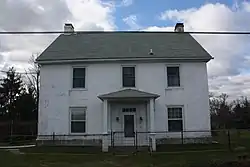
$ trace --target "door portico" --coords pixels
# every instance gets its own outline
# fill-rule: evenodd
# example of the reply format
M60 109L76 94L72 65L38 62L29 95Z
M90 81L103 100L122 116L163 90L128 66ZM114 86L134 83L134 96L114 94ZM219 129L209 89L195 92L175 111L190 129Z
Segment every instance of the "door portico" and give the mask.
M110 131L120 133L123 135L119 136L121 139L120 145L129 145L131 140L133 140L133 132L137 131L146 132L150 132L149 136L143 136L143 138L150 138L150 144L155 151L155 137L154 133L155 129L154 124L155 100L159 95L141 91L133 89L127 89L119 91L110 93L98 96L103 102L103 135L104 133L103 142L103 151L108 151L109 142L104 140L109 140L107 136ZM139 146L144 144L143 140L139 140Z
M113 135L114 142L114 146L132 146L135 144L136 132L147 132L148 130L148 112L145 101L140 101L132 102L126 101L126 103L122 102L118 102L118 101L114 102L110 101L112 102L109 102L110 106L109 114L108 129ZM141 145L144 144L145 146L145 142L143 143L137 143Z

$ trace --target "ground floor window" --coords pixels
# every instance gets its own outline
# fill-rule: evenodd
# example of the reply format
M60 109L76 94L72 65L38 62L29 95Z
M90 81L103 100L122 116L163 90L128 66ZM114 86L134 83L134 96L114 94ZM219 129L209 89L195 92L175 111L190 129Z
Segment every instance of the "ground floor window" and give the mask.
M85 133L86 131L86 112L87 108L85 107L73 107L71 108L70 109L70 123L71 133Z
M182 107L168 107L167 111L168 113L168 131L171 132L179 132L183 130L183 114Z

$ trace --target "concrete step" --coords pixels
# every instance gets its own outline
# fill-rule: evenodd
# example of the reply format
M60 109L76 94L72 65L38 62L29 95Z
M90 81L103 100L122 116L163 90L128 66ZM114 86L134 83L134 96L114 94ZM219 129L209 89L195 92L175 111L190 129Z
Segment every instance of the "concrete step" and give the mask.
M129 152L144 151L149 151L149 147L147 146L137 146L139 147L133 146L116 146L112 147L109 147L109 151L114 152Z

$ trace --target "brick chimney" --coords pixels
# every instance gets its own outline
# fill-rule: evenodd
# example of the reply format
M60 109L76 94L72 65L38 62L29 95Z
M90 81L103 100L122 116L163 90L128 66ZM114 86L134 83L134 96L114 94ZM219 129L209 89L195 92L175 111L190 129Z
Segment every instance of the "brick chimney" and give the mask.
M176 23L175 30L173 31L178 32L184 32L184 24L182 23Z
M64 28L64 35L72 35L70 34L74 33L74 26L70 23L65 23Z

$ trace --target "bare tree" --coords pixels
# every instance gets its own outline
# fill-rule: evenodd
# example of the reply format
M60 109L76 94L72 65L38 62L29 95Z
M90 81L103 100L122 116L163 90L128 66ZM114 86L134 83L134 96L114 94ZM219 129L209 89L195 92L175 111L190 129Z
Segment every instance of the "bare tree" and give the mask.
M211 114L212 128L231 128L233 125L233 104L230 102L228 102L228 95L224 93L223 93L218 96L214 96L213 94L210 94L210 110Z
M26 72L26 74L28 82L28 86L31 91L32 89L33 95L36 99L37 109L38 111L39 94L40 77L40 68L39 64L35 63L37 62L35 61L38 56L38 54L32 54L32 55L29 60L28 63L29 61L30 66Z

